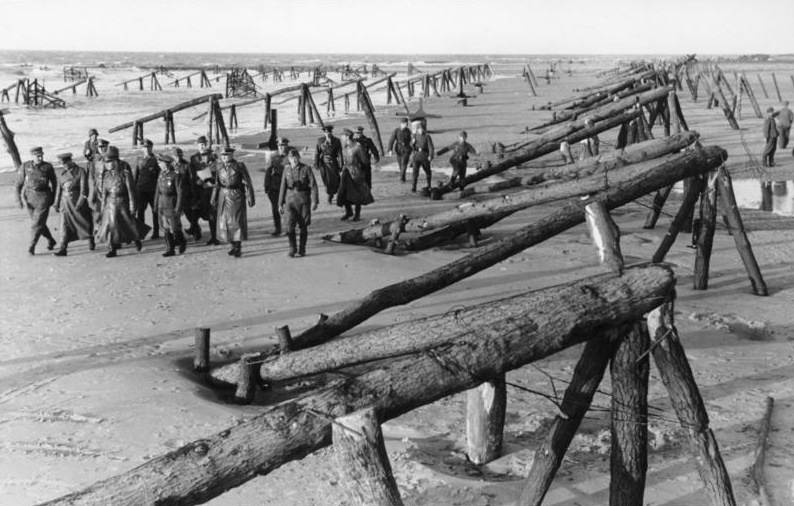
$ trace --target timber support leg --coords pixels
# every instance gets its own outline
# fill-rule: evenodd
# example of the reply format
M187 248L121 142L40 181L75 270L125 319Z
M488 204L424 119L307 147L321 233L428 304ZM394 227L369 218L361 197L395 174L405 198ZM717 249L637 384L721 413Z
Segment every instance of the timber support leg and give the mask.
M685 193L682 204L673 220L667 233L662 240L657 250L653 256L652 262L657 263L662 262L672 246L678 234L683 227L684 223L692 213L696 203L700 196L700 184L702 184L702 180L699 176L691 179L699 184L690 185L689 192Z
M671 402L683 427L687 433L691 448L709 503L713 506L735 506L736 502L733 493L730 479L720 453L717 442L709 426L709 418L673 322L673 304L669 302L650 312L647 318L648 329L654 344L651 351L662 380L670 395Z
M654 198L652 206L647 215L645 224L643 226L644 229L653 229L655 226L661 214L664 205L673 187L669 186L658 191L657 192Z
M210 361L209 363L210 340L210 328L206 327L199 327L195 329L195 346L194 367L194 371L203 373L209 371Z
M696 248L696 255L694 272L693 287L696 290L706 290L708 286L709 267L714 235L716 224L717 206L716 208L717 196L716 187L714 183L715 178L711 177L701 197L699 228L697 235Z
M254 399L258 382L261 359L258 354L249 354L241 356L240 360L239 375L237 385L237 389L234 396L236 404L250 404Z
M332 426L332 435L335 456L348 494L349 504L356 506L403 506L396 482L393 476L385 447L382 432L374 408L367 408L338 418Z
M505 375L503 374L498 378L485 382L476 388L469 390L467 394L466 432L467 438L467 455L470 461L478 465L490 462L501 456L506 408L506 390Z

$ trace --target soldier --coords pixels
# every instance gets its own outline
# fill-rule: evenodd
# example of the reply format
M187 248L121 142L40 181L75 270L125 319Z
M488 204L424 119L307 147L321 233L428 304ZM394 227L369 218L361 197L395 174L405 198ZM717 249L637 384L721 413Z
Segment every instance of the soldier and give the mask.
M353 140L353 132L345 128L343 138L343 158L344 164L337 199L337 206L345 206L345 213L340 220L344 221L352 217L353 221L360 221L361 206L374 202L370 189L366 182L365 172L366 156L362 147ZM355 212L352 211L355 205Z
M278 202L278 212L284 215L286 206L287 233L290 249L288 255L293 257L297 256L301 257L305 256L305 251L309 226L311 221L311 211L317 209L319 201L317 184L311 168L300 162L300 155L296 149L290 149L288 157L288 164L284 168L284 173L281 181ZM296 226L300 228L299 245L296 245L296 239L295 230Z
M766 111L767 114L763 128L764 136L766 143L763 154L763 158L762 165L765 167L771 167L775 166L774 160L774 156L777 146L777 142L778 132L774 116L775 116L773 107L768 107Z
M431 136L426 132L423 124L419 120L416 125L416 132L413 136L411 144L413 152L413 163L412 161L413 177L412 192L416 192L419 173L420 166L425 173L427 181L427 188L430 188L432 180L432 174L430 164L433 158L435 150Z
M174 256L174 248L176 244L180 254L184 253L186 246L186 241L182 231L181 212L183 206L185 189L183 182L183 176L176 168L176 160L168 155L160 154L158 158L160 168L154 200L154 205L163 230L167 249L163 256L167 257ZM183 160L186 167L187 162Z
M449 160L453 170L449 184L453 185L457 180L461 190L465 188L464 180L466 176L468 153L477 154L475 148L467 142L467 131L461 131L456 142L452 145L439 151L439 155L451 149L453 153Z
M206 147L199 155L198 159L191 157L191 167L194 174L193 185L193 207L192 212L196 219L197 223L199 218L208 221L210 232L210 239L205 243L209 246L221 244L216 237L217 229L216 222L217 210L212 201L212 196L215 183L217 168L217 160L210 148ZM194 236L198 239L201 235L200 226Z
M141 232L139 232L140 225L135 218L136 200L135 184L132 175L132 171L128 163L119 159L118 147L109 146L104 157L104 171L100 179L99 188L99 195L102 211L101 224L97 235L99 241L108 243L109 250L105 257L110 258L117 256L117 250L124 243L134 242L136 248L139 252L142 247L140 238L148 232L148 227L144 224Z
M60 247L54 256L66 256L68 243L80 239L89 239L89 249L93 251L95 247L93 219L91 209L88 204L88 172L77 164L72 161L72 153L63 153L58 155L62 165L57 175L58 183L54 206L55 210L61 214L60 232L61 236Z
M87 166L89 190L89 204L92 210L95 224L99 224L101 216L101 206L99 196L99 186L101 177L104 170L104 157L107 151L109 143L106 139L99 139L97 143L97 151L93 154L91 163Z
M153 231L151 239L159 239L159 223L157 215L157 211L154 205L154 194L156 190L158 177L160 169L157 158L153 152L153 143L150 139L145 139L141 147L143 154L137 161L136 166L132 174L135 185L137 206L136 217L141 225L145 225L145 212L147 207L151 207L153 225L152 226Z
M411 142L412 136L410 131L408 118L403 118L400 123L400 127L396 128L393 132L388 144L389 155L396 153L400 172L400 182L406 182L406 173L411 152Z
M95 160L96 156L99 152L99 148L98 131L92 127L88 132L89 138L85 141L84 146L83 154L88 164L92 164Z
M360 126L357 126L353 138L353 140L361 146L365 155L364 159L367 163L363 166L366 183L371 190L372 184L372 159L374 156L374 163L379 163L380 159L380 155L376 146L372 139L363 134L364 128Z
M236 257L241 257L241 241L248 239L247 224L246 199L249 207L253 207L255 203L254 189L246 165L233 159L235 149L227 146L221 153L222 165L218 166L215 181L216 185L213 191L211 203L217 206L217 223L219 227L219 236L221 241L230 242L232 246L228 253Z
M288 164L287 155L290 150L288 139L281 137L278 141L278 153L272 156L270 166L266 169L264 179L264 190L271 204L271 212L273 217L274 229L272 236L278 236L282 233L281 220L281 213L279 210L279 205L281 182L283 176L285 165Z
M17 200L20 208L27 208L31 221L31 242L28 251L30 255L35 255L35 247L40 237L44 236L48 241L47 249L51 251L57 244L46 224L50 206L53 205L57 186L57 180L55 171L51 164L43 160L43 148L35 147L30 152L34 159L24 163L19 169L16 187Z
M204 168L202 160L203 152L207 151L211 153L209 144L205 136L199 136L196 141L198 147L198 151L190 156L189 161L190 177L186 182L190 187L190 191L186 194L187 198L184 208L184 212L190 226L185 233L195 236L196 242L202 238L202 232L199 223L200 218L206 219L200 211L201 188L202 182L198 180L198 172ZM205 202L208 206L209 199Z
M314 165L319 171L326 190L328 204L332 202L333 197L339 189L340 175L342 164L342 145L340 140L332 134L333 126L327 125L323 127L324 136L318 139L315 154Z

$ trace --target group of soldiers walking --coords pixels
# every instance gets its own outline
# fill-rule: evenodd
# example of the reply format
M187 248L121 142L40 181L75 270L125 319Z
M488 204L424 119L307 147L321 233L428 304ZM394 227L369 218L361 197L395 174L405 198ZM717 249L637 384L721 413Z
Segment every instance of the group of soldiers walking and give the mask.
M201 220L208 222L210 237L206 245L230 244L229 256L242 256L241 242L248 239L247 208L255 205L254 187L246 165L234 159L234 148L222 148L219 160L203 135L196 140L198 150L186 160L181 148L175 147L168 153L155 154L152 141L144 139L134 167L119 158L119 149L99 137L96 129L91 129L84 146L85 168L74 162L72 153L58 154L61 164L57 170L45 160L41 146L31 150L32 159L20 168L16 189L19 205L28 209L32 223L29 253L33 256L40 237L47 239L47 250L54 250L58 243L46 225L50 207L61 213L60 244L55 256L67 256L69 242L88 239L89 250L94 250L97 242L108 244L107 258L115 257L123 244L133 244L140 252L143 240L151 230L151 239L159 239L161 230L166 248L165 257L184 253L187 247L186 234L198 241L202 238ZM373 141L363 134L363 127L343 130L341 139L333 136L333 126L325 126L316 146L314 164L325 187L327 202L344 208L343 220L360 221L361 207L372 203L372 164L380 162L380 154ZM319 190L312 168L302 162L299 151L290 148L288 139L281 137L278 142L278 150L265 172L264 190L270 202L274 226L273 236L282 235L282 215L285 219L290 257L304 257L312 211L319 206ZM430 163L434 154L433 142L420 120L415 133L409 131L407 117L393 133L388 152L397 152L401 181L405 182L407 165L413 166L413 192L416 188L420 168L425 171L430 186ZM453 180L464 182L468 153L475 153L463 131L456 142L444 150L452 150ZM149 207L152 215L151 228L144 219ZM187 219L189 227L183 231L181 216Z

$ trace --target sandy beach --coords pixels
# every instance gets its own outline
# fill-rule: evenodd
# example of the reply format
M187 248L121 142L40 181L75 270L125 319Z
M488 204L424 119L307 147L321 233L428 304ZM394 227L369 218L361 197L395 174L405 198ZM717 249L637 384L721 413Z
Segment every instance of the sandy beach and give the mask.
M211 360L222 361L276 342L274 327L288 324L294 333L313 324L320 313L333 314L374 290L426 272L476 251L463 238L442 247L390 256L369 248L324 242L322 236L352 227L338 220L343 210L323 202L313 217L306 258L290 259L286 237L273 238L269 204L261 185L267 152L245 148L269 137L247 123L233 139L256 184L256 206L248 210L250 235L239 260L226 255L227 245L212 247L189 239L186 254L163 259L163 241L145 240L142 253L125 246L114 259L105 259L103 246L90 253L85 242L73 243L66 258L52 257L41 240L35 257L28 256L29 218L14 202L13 173L0 173L0 503L23 506L50 500L131 469L151 459L253 417L273 401L269 392L259 391L252 406L231 404L229 392L211 388L192 372L194 327L212 328ZM667 257L677 276L676 322L740 504L755 504L756 496L749 477L766 396L776 398L766 480L781 505L794 501L794 291L794 159L790 151L778 153L775 171L759 171L763 124L746 105L739 132L731 131L719 108L706 109L704 98L693 104L687 92L679 92L685 117L703 144L726 148L752 246L771 295L754 296L732 237L720 223L714 239L709 290L692 290L694 255L689 235L681 234ZM504 456L482 467L471 464L465 456L465 393L412 411L383 425L388 455L405 505L508 506L516 503L537 448L557 410L548 399L508 386ZM537 108L597 82L595 65L567 65L535 98L519 75L503 73L463 108L449 96L424 100L429 128L437 148L451 144L462 129L479 153L468 166L497 159L490 146L529 138L522 131L552 117ZM379 313L349 334L571 281L603 272L585 226L574 228L459 283L410 304ZM649 396L652 407L646 505L705 505L701 483L681 429L656 369L652 367ZM606 377L544 504L574 506L606 504L609 490L609 381ZM207 503L216 506L259 504L294 506L346 504L346 496L329 447L231 490ZM417 217L455 207L459 200L432 201L410 192L410 184L400 184L395 157L384 157L373 171L374 204L364 207L361 223L377 218L384 222L403 213ZM654 230L642 229L650 196L612 212L621 232L620 244L627 263L649 261L671 222L665 213ZM508 374L508 382L551 395L564 389L582 348L578 346ZM520 211L485 231L481 244L489 244L565 205L561 202ZM281 131L311 164L319 128L295 126L290 111ZM384 144L403 111L380 95L374 98ZM775 213L759 211L761 179L782 182L775 186ZM121 104L102 126L106 128L150 111ZM508 177L563 163L556 153L509 171ZM367 123L361 112L329 119L337 131ZM180 129L178 144L193 153L192 138L203 129L192 124ZM78 134L50 146L44 158L55 162L55 147L77 146ZM447 156L434 160L434 179L448 178ZM766 73L761 64L725 64L722 68ZM20 150L36 144L31 128L18 134ZM129 131L120 136L123 158L130 156ZM603 133L604 148L611 151L617 131ZM664 212L673 214L681 200L675 192ZM49 225L58 238L59 216L51 211ZM776 99L759 97L761 107L780 107ZM780 86L785 98L794 99L791 83ZM793 65L774 68L780 76L794 73ZM477 193L472 200L498 197L499 193ZM156 144L161 138L160 124L151 128ZM262 122L253 112L248 123Z

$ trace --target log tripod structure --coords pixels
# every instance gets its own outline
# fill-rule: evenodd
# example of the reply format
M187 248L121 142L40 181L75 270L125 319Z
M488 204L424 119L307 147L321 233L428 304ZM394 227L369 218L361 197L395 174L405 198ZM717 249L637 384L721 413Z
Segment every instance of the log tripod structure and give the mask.
M231 72L227 73L226 80L225 98L230 98L235 97L239 98L252 97L256 97L260 95L258 91L257 87L247 69L243 68L234 68Z
M219 110L218 101L223 96L219 94L214 94L201 97L175 105L175 106L123 124L109 129L109 133L112 133L133 127L132 144L132 148L137 146L144 141L144 124L157 119L163 119L165 124L165 144L175 143L175 125L173 119L174 113L186 109L208 102L210 111L214 111ZM209 130L211 135L214 126L217 133L213 138L223 140L224 144L228 146L228 136L224 125L222 116L218 113L213 116L219 120L209 122Z
M150 72L151 73L116 84L116 86L123 86L124 91L128 91L130 83L138 82L138 91L144 91L144 80L149 79L149 91L162 91L162 87L157 76L157 71Z
M43 85L39 83L37 78L33 80L27 79L19 79L16 86L15 102L20 104L20 97L23 104L29 107L52 108L66 108L66 102L60 98L48 92Z

